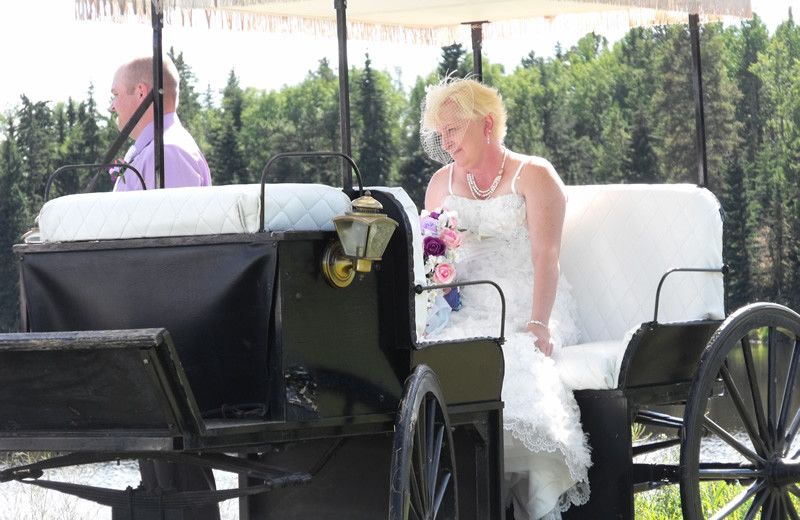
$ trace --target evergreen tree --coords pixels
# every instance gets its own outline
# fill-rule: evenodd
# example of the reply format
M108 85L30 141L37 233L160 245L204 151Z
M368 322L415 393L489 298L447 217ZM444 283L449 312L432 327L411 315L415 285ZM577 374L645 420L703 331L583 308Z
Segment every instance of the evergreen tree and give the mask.
M223 91L222 105L209 130L208 140L211 145L207 158L214 183L222 185L243 182L249 182L253 180L246 170L246 162L239 143L239 136L242 126L242 114L244 107L244 93L233 70L231 70L226 87Z
M366 54L365 64L360 83L359 95L355 102L355 106L362 123L363 128L357 155L357 161L365 186L376 185L386 185L390 178L392 159L394 148L391 138L390 129L391 122L387 120L385 112L387 102L383 92L376 80L377 75L372 69L369 54Z
M176 111L183 125L194 137L201 149L204 149L206 143L202 141L203 134L202 129L201 103L199 94L195 91L195 86L197 79L191 68L186 62L182 51L176 55L174 48L170 48L168 55L173 61L179 73L179 88L178 107Z
M425 96L425 86L436 81L435 76L431 75L426 79L418 77L414 87L410 90L407 115L404 120L403 131L403 136L401 140L401 162L399 166L399 182L419 208L423 208L427 186L431 176L442 165L432 160L425 152L420 142L421 103Z
M800 286L794 273L799 270L797 244L800 233L799 217L795 202L800 195L800 181L795 173L800 170L798 162L798 129L800 125L795 79L800 75L800 69L796 57L800 51L800 31L790 15L787 21L778 26L765 51L758 54L758 61L749 68L761 81L761 103L767 115L764 120L763 144L757 159L755 186L758 211L754 232L758 240L753 260L762 268L755 274L759 298L795 305L799 303L794 293Z
M22 191L28 195L29 211L33 214L37 213L43 201L45 186L50 175L54 170L56 151L56 142L53 115L46 102L32 102L25 95L21 96L22 105L17 114L17 145L23 165Z
M437 70L439 77L443 78L452 74L458 77L466 77L472 69L466 70L465 59L466 52L461 44L454 44L442 47L441 59Z
M0 140L0 207L0 277L0 332L18 332L20 325L18 277L18 263L11 246L20 242L20 238L31 222L27 208L28 206L23 188L25 184L23 177L23 165L16 146L15 133L12 120L8 124L5 139Z
M541 69L543 61L527 61L523 60L522 65L512 74L504 78L500 87L509 117L507 123L507 132L504 145L517 152L535 155L546 155L543 133L543 109L545 105L545 88L541 81Z
M626 158L620 165L622 182L638 182L651 183L658 181L658 159L654 151L653 124L656 119L653 114L652 101L656 86L654 55L656 51L657 41L653 30L642 28L633 28L615 47L613 53L619 66L619 77L616 83L614 101L619 105L630 136Z

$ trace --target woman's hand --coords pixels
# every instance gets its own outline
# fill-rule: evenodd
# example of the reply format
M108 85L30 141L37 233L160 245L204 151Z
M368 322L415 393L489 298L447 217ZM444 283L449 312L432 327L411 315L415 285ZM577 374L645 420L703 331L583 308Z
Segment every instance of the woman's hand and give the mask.
M550 356L553 350L553 345L551 339L550 329L545 327L540 323L532 321L528 323L526 330L535 336L534 346L540 350L545 356Z
M545 356L550 356L553 350L553 345L549 337L545 338L543 337L537 337L534 342L534 346L540 350Z

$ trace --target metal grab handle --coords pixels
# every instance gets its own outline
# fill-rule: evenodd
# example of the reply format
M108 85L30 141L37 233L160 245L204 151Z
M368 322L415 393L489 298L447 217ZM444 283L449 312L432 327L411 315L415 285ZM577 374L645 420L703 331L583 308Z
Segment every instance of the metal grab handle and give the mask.
M356 175L358 182L360 195L363 195L364 190L362 177L358 168L354 160L349 156L341 152L331 151L320 151L318 152L282 152L274 155L270 158L262 171L261 180L261 207L259 232L265 232L265 184L267 171L272 164L279 159L289 157L326 157L337 156L345 159L352 167Z
M132 130L138 123L145 112L153 101L154 97L153 89L151 89L142 101L126 125L122 128L107 152L102 159L100 163L104 164L112 161L114 157L128 138ZM99 170L93 177L84 191L86 193L92 192L96 185L103 170Z
M728 270L728 265L724 265L719 268L674 268L670 269L663 274L658 285L655 300L654 317L653 322L658 323L658 315L660 296L662 286L666 278L671 274L677 272L693 272L716 273L722 273L724 276Z
M496 289L501 299L501 312L500 335L498 341L501 345L505 343L504 331L506 310L506 306L504 294L501 287L495 282L488 280L477 280L475 281L461 282L449 284L423 286L418 284L415 287L415 293L420 294L424 291L429 291L438 289L453 288L475 285L491 285Z
M66 165L59 168L52 173L48 179L45 189L44 200L46 203L49 199L49 194L52 183L57 175L58 175L64 171L71 170L95 168L110 168L115 167L133 171L138 178L143 190L146 190L145 182L138 169L126 163L89 163L87 164Z

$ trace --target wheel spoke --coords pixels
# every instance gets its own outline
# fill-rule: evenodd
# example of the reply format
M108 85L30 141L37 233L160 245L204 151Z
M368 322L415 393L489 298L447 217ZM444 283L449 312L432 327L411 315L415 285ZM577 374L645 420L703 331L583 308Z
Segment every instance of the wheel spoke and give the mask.
M415 467L412 463L410 478L410 485L411 489L410 494L409 517L414 518L422 518L422 511L423 499L420 493L419 482L416 474Z
M442 479L435 497L434 508L434 518L438 517L438 513L444 496L449 484L451 477L451 473L447 470L442 477Z
M768 332L767 372L767 418L770 443L774 449L777 445L777 408L777 348L777 330L773 327L769 327Z
M440 460L443 441L444 427L440 426L436 435L435 445L431 447L433 448L433 454L429 479L429 492L432 499L436 496L436 491L438 483L438 474L440 466Z
M426 466L426 470L428 490L428 496L432 496L433 485L432 480L433 464L432 460L434 444L435 416L435 406L430 398L426 398L424 401L424 409L427 420L425 426Z
M704 416L703 421L704 426L715 433L727 444L733 448L743 456L755 463L761 465L765 464L766 461L759 455L737 440L721 426L707 416Z
M786 454L790 449L799 430L800 432L800 408L795 414L792 422L786 433L786 444L784 447L784 453ZM792 459L796 458L800 454L800 450L791 456Z
M429 510L430 504L430 496L428 492L429 486L428 480L429 474L429 466L427 449L430 444L427 443L427 438L428 426L427 415L424 411L418 415L418 422L414 435L416 458L419 468L418 479L419 491L421 499L420 508L423 512Z
M758 493L754 499L745 517L745 520L755 520L756 516L761 511L768 496L767 492L762 489ZM763 514L761 518L764 518Z
M796 484L791 484L787 486L787 490L792 494L799 498L800 498L800 488L798 488Z
M786 425L790 412L794 389L796 383L798 367L800 367L800 344L796 338L793 345L791 358L781 406L781 412L777 426L779 439L782 444L779 447L784 457L791 447L794 434L788 436L786 430ZM797 414L792 425L797 421Z
M796 520L798 519L798 514L792 503L791 499L789 494L781 491L778 498L779 499L781 514L781 518L790 518Z
M767 425L758 379L756 372L756 366L753 357L749 341L749 335L745 335L740 342L744 356L744 362L748 377L749 385L756 419L759 426L759 437L762 439L769 439L769 429ZM767 446L768 451L764 453L765 455L771 451L772 446Z
M727 366L724 364L720 369L720 373L729 396L756 451L764 457L769 453L767 448L759 434L757 425L753 421L746 408L743 397L731 375Z
M721 520L726 518L742 506L757 493L761 490L763 483L754 484L739 493L733 500L732 500L721 509L714 514L709 520Z

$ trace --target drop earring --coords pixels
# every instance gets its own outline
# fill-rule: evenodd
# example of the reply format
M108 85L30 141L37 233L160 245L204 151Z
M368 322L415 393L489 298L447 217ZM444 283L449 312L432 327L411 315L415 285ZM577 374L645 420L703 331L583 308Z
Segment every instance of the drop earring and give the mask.
M490 143L490 139L491 131L489 131L489 133L487 135L487 144L489 144Z

